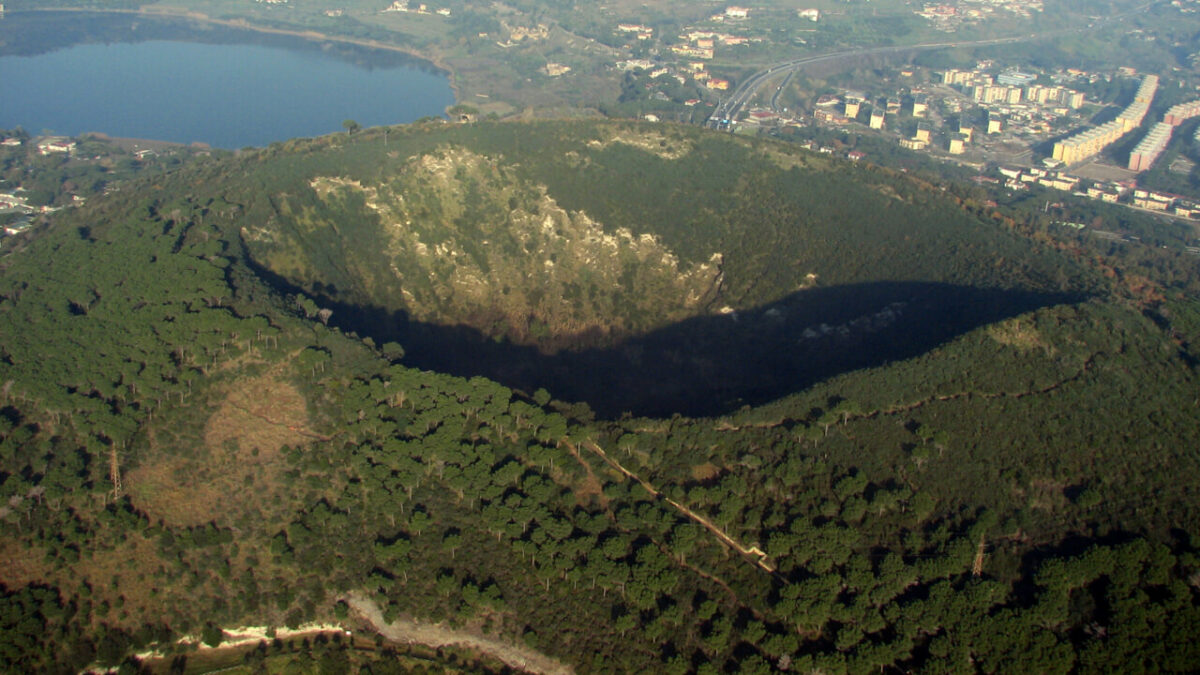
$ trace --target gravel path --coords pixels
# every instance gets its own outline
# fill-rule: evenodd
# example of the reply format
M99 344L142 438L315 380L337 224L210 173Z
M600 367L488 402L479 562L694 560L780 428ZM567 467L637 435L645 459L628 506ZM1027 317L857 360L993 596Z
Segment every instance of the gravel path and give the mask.
M362 618L387 639L401 643L420 644L436 648L446 646L459 646L479 651L500 660L510 667L537 675L574 675L570 667L527 647L486 638L434 624L405 619L399 619L390 623L386 622L379 607L371 600L353 592L346 599L347 604Z

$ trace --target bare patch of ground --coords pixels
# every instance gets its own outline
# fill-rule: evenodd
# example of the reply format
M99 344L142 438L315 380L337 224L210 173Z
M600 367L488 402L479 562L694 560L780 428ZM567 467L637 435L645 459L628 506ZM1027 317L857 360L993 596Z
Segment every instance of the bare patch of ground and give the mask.
M305 399L292 385L269 375L236 382L204 427L203 445L189 453L152 452L153 457L125 476L125 484L136 505L153 518L171 525L195 526L211 522L225 523L232 515L242 515L238 505L252 501L271 505L278 500L260 499L263 492L282 492L277 478L284 461L280 450L285 446L301 446L326 438L310 429ZM257 499L243 501L237 496L248 490L253 491Z
M60 588L71 589L76 583L85 582L92 589L94 602L99 606L107 605L113 608L106 617L99 609L94 612L94 621L127 628L131 630L138 628L142 618L160 615L165 603L188 602L187 591L182 588L160 586L162 578L148 571L159 561L156 543L139 535L131 535L114 548L93 551L86 559L70 569L70 576L53 580Z
M1097 160L1071 169L1069 173L1085 178L1103 181L1119 181L1132 179L1138 174L1125 168L1101 162Z
M613 134L612 138L605 142L597 141L592 141L588 144L594 147L603 148L612 143L619 143L637 148L667 160L675 160L683 157L690 153L692 149L691 143L685 140L672 138L659 131L621 130Z
M572 668L554 659L524 646L507 643L439 625L408 619L399 619L390 623L385 620L380 609L372 600L352 593L346 599L349 606L363 619L388 640L408 644L420 644L435 648L449 646L456 646L478 651L501 661L510 667L528 673L554 675L568 675L574 672Z
M812 155L808 155L797 152L792 148L784 149L770 145L764 145L760 151L760 155L780 168L784 169L817 167L829 164L828 160L822 159Z
M1197 165L1185 156L1179 156L1173 160L1169 166L1169 170L1174 173L1185 175L1190 174L1195 167Z
M603 494L603 484L595 474L590 464L583 460L574 446L566 446L568 451L585 470L586 476L582 481L571 486L580 504L587 503L591 498L595 498L603 508L607 509L609 499Z
M113 137L103 133L92 132L87 135L97 139L109 142L115 147L131 152L143 151L147 150L155 152L168 152L185 146L185 144L159 140L135 138ZM203 143L192 146L195 147L209 147Z
M1066 484L1048 479L1032 480L1029 490L1029 504L1031 508L1049 511L1057 511L1066 507L1068 503L1064 491Z
M43 580L44 566L40 561L44 558L44 551L39 548L27 548L15 541L0 541L0 581L11 588L22 587L38 581Z
M26 548L15 542L6 542L0 546L0 581L12 589L36 583L44 583L70 593L83 584L90 588L94 605L93 621L132 630L139 628L145 617L161 614L163 604L175 602L188 602L186 597L172 597L171 589L161 588L147 568L159 563L155 544L139 534L131 534L116 547L93 550L69 568L48 566L43 562L45 553L40 547ZM105 615L103 607L110 608Z
M230 392L221 407L210 419L205 430L205 443L209 448L225 447L230 440L236 444L236 460L259 465L271 461L284 445L302 444L313 438L324 438L310 430L305 399L293 385L265 376L247 381Z
M1030 324L1022 325L1021 319L1012 319L988 326L987 333L992 339L1001 344L1013 347L1024 353L1040 349L1048 355L1053 355L1056 351L1053 345L1044 340L1039 331Z
M721 472L721 468L710 462L708 462L691 467L691 474L693 478L698 481L704 481L718 476Z

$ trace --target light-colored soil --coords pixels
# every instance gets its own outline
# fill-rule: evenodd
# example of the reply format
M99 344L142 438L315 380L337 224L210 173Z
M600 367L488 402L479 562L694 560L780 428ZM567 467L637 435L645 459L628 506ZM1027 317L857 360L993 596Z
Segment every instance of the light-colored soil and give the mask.
M352 593L346 599L349 606L364 620L388 640L409 644L420 644L435 648L450 646L456 646L474 650L499 660L511 667L527 673L554 675L567 675L575 672L570 667L527 647L491 639L439 625L408 619L399 619L390 623L384 620L381 610L372 600Z
M1093 180L1110 181L1128 180L1134 178L1138 173L1122 167L1098 160L1095 160L1086 164L1074 168L1069 172L1075 175Z
M124 477L125 485L138 508L171 525L193 526L213 522L228 524L228 518L239 514L240 494L250 489L259 498L266 492L281 492L278 475L285 461L281 453L283 445L303 446L326 438L310 430L305 398L292 385L269 375L239 382L234 385L205 425L203 446L194 453L156 452L152 461L146 461ZM245 503L272 504L274 499L254 499Z
M602 508L607 509L609 499L603 494L603 485L592 469L591 465L584 461L574 446L566 445L568 451L587 473L583 480L570 485L580 503L585 504L592 498L597 499Z
M0 582L11 588L17 588L36 582L44 580L45 566L42 562L44 558L44 551L40 548L24 548L17 541L0 541Z
M287 383L264 376L248 381L231 391L217 412L212 415L205 429L205 444L212 449L225 447L229 440L237 444L236 458L239 462L266 463L274 459L283 445L297 445L319 436L308 429L308 419L305 400L296 388Z
M721 471L720 467L710 462L706 462L699 465L695 465L691 469L692 478L698 481L705 481L716 477L720 475Z
M987 328L987 332L990 337L1001 344L1013 347L1026 353L1036 350L1040 350L1052 356L1056 351L1052 344L1048 343L1034 326L1030 324L1022 325L1020 319L1011 319L1006 321L993 324Z

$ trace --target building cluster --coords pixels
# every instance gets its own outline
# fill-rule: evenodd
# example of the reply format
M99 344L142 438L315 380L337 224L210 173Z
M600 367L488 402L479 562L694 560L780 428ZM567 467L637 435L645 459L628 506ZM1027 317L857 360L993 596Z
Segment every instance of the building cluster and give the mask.
M680 56L688 58L711 59L714 57L714 49L711 45L704 47L699 45L685 44L680 44L671 46L671 51Z
M942 103L947 113L961 113L967 101L973 101L988 111L988 134L1000 134L1002 126L1019 135L1041 136L1050 133L1059 126L1059 120L1080 109L1086 103L1084 94L1062 85L1065 79L1087 75L1079 71L1066 75L1050 75L1054 85L1037 84L1040 75L1011 70L995 75L986 72L995 66L991 61L983 61L971 70L949 69L941 73L941 83L955 87L964 93L963 99L947 97Z
M1018 169L1000 168L1000 174L1006 178L1005 186L1010 189L1016 190L1027 189L1031 184L1066 191L1074 190L1079 184L1080 179L1065 172L1042 169L1034 167Z
M520 26L511 28L509 32L509 40L512 42L537 41L546 39L549 35L549 27L544 24L538 24L532 27Z
M23 211L31 211L32 209L28 205L25 198L12 193L6 193L0 192L0 211L18 210Z
M1032 185L1073 192L1077 195L1109 203L1125 203L1136 207L1194 219L1200 217L1200 205L1189 199L1175 195L1139 188L1131 181L1098 181L1080 191L1081 179L1059 170L1035 168L1000 168L999 172L1005 179L1004 186L1011 190L1023 190Z
M1175 127L1187 120L1200 114L1200 99L1174 106L1164 114L1163 120L1155 125L1131 152L1128 164L1128 169L1134 171L1145 171L1151 167L1168 145Z
M1147 75L1142 81L1133 102L1120 113L1117 118L1097 127L1090 128L1071 137L1055 143L1052 158L1069 165L1090 159L1133 129L1140 126L1157 91L1158 79L1157 75Z
M920 9L914 10L915 14L931 22L936 29L948 32L952 32L962 25L974 25L993 18L1002 11L1024 18L1031 18L1034 13L1041 13L1044 9L1042 0L959 0L955 2L925 2Z
M649 40L653 38L654 32L654 28L640 24L622 23L617 26L618 33L633 33L638 40Z
M683 57L705 59L713 59L717 45L731 46L748 44L752 38L715 31L698 29L687 32L678 37L684 42L670 47L673 52Z
M680 38L701 47L712 48L717 44L728 45L742 45L750 41L748 37L707 30L692 30L685 34L680 36Z
M750 8L739 6L730 6L725 8L723 12L716 14L711 17L711 21L722 22L728 19L745 19L749 18L750 12Z
M451 10L446 8L440 8L432 11L426 4L419 4L415 7L410 7L408 0L395 0L391 5L383 10L385 12L393 12L423 14L435 14L446 17L451 16ZM269 2L273 0L266 0Z
M641 69L651 79L657 79L661 77L669 77L675 80L680 84L685 84L690 77L696 84L701 85L711 90L727 90L730 85L729 80L712 76L706 69L706 64L702 62L691 62L679 68L662 65L646 59L632 59L624 61L617 62L616 67L623 71L629 72Z
M975 70L962 70L950 69L942 73L942 84L963 86L975 101L981 103L1001 103L1014 104L1026 103L1044 105L1059 105L1074 109L1081 108L1085 101L1082 93L1059 86L1042 86L1034 83L1038 76L1017 71L1007 71L994 78L989 74Z
M866 94L859 91L847 90L841 96L831 95L821 95L815 103L813 116L815 121L830 124L842 125L856 119L860 113L863 105L868 99ZM874 129L883 129L885 122L885 108L874 107L871 112L869 126Z
M37 143L37 149L40 155L47 155L57 153L63 153L70 154L76 149L76 143L70 139L59 137L52 137L43 139Z

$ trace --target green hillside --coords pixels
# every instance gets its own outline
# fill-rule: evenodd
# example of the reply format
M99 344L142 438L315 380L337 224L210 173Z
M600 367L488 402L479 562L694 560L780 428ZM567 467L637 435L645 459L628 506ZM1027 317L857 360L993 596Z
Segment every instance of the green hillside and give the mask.
M1160 247L1097 249L1038 230L1036 219L958 199L944 186L779 145L666 126L587 122L402 128L298 141L191 165L57 215L52 225L4 249L0 269L0 671L76 671L89 665L134 667L131 656L155 647L167 655L154 668L200 668L207 655L177 640L217 642L223 627L339 622L358 631L376 606L386 622L411 619L503 644L554 672L1186 672L1196 667L1200 565L1194 545L1200 430L1192 346L1200 334L1195 257ZM283 645L247 655L249 672L289 659L312 672L402 672L412 664L366 640L314 644L304 657ZM485 650L442 655L441 663L470 671L510 669Z
M483 375L527 392L545 387L563 400L586 401L600 414L715 414L771 400L843 370L910 357L968 329L1044 305L1081 299L1097 284L1077 266L977 217L942 192L898 173L840 162L784 145L755 143L681 127L587 122L526 125L484 124L295 142L288 150L245 159L242 170L230 167L201 187L235 205L209 221L243 243L250 258L283 292L303 292L330 310L335 326L405 345L408 364L466 376ZM847 330L857 320L853 334L805 342L805 331ZM733 324L742 317L767 320Z

